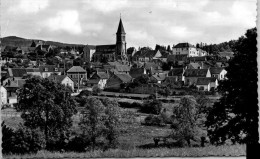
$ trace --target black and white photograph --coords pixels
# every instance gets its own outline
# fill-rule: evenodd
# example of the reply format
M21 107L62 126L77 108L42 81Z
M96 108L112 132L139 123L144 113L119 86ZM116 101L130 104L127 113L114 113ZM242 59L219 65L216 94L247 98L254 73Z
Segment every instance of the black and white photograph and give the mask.
M258 73L257 48L257 0L0 0L0 66L1 92L0 96L1 112L1 158L163 158L188 158L222 157L245 159L247 155L247 146L259 143Z

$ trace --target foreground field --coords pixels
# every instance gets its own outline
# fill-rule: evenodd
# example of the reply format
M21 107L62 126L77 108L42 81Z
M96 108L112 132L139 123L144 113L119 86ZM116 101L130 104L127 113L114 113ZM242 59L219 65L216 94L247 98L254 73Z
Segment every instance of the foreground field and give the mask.
M190 156L195 157L215 156L216 157L228 157L232 156L235 157L242 156L246 156L246 146L244 145L235 145L231 146L210 146L202 148L178 148L170 149L166 148L146 149L120 150L122 149L113 149L105 151L97 151L80 153L70 152L60 153L62 152L55 152L41 151L36 154L21 155L15 155L3 156L6 158L13 158L11 159L20 158L94 158L99 157L97 158L103 157L101 158L108 157L125 158L136 157L186 157Z
M4 156L7 158L49 158L71 158L106 157L165 157L176 156L180 157L189 156L244 156L246 155L246 150L244 145L236 145L228 146L228 145L216 147L208 144L204 147L182 148L177 148L174 144L174 140L167 141L167 144L161 143L156 147L153 138L159 136L166 136L170 135L172 130L169 125L165 127L146 126L142 124L145 117L149 115L144 113L139 112L137 108L120 108L123 113L124 111L123 120L124 120L120 128L120 133L118 139L118 144L116 149L110 149L105 151L99 150L94 151L90 152L81 153L71 152L53 152L41 151L36 154L26 155L22 156L16 155ZM2 120L4 120L8 126L13 128L17 128L19 124L23 122L19 115L14 110L8 109L4 110L5 116L2 116ZM76 132L80 130L78 126L79 120L79 115L75 115L73 118L73 127L72 129ZM176 102L174 103L164 103L163 108L167 109L167 112L172 113L172 108L179 104ZM126 116L133 116L132 120Z

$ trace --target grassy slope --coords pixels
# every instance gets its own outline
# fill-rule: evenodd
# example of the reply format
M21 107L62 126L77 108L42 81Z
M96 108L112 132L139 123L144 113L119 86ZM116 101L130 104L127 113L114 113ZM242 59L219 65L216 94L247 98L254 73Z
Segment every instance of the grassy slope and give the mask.
M62 153L58 152L53 152L41 151L36 154L31 154L20 156L21 155L17 155L3 156L6 158L83 158L106 157L115 157L119 158L128 157L185 157L190 156L194 157L215 156L223 157L234 156L245 156L246 154L246 146L244 145L234 145L232 146L220 146L216 147L214 146L210 146L202 148L178 148L170 149L166 148L146 149L139 149L127 150L113 149L105 151L103 151L97 150L97 151L81 153L69 152Z
M167 148L167 145L159 144L159 147L155 147L153 139L154 136L165 136L171 133L171 129L164 127L157 127L140 125L147 114L144 114L137 111L138 110L133 108L129 109L125 108L120 108L124 111L132 111L134 115L135 120L131 122L124 122L120 128L120 135L118 139L119 143L118 145L118 149L110 150L104 152L100 151L81 153L63 153L39 152L36 156L32 155L32 156L37 157L44 155L49 155L54 157L58 155L59 156L68 157L72 156L79 157L147 157L151 156L155 157L168 156L220 156L218 155L225 156L236 156L245 155L245 146L241 145L233 146L222 146L218 147L210 146L203 148ZM15 128L22 122L22 119L18 117L10 117L8 118L3 118L8 126ZM78 126L79 118L80 117L76 116L74 118L73 128L79 130ZM173 104L165 104L162 106L170 112L172 112L171 108L177 104L177 103ZM30 155L25 155L30 158ZM12 156L12 158L16 156Z

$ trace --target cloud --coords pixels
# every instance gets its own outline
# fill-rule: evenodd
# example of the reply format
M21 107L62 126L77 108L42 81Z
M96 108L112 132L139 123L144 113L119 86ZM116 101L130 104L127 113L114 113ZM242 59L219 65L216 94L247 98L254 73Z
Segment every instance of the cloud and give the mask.
M18 5L11 7L10 7L9 11L13 12L26 13L36 13L46 8L49 4L49 0L19 0L19 1Z
M137 30L137 29L135 30L127 31L127 35L126 38L128 39L126 40L131 42L131 45L142 46L150 46L148 45L153 46L155 43L155 38L150 34L145 31L141 30Z
M105 13L113 11L127 6L127 4L128 0L85 0L87 1L83 1L83 2L88 9L92 9L100 11Z
M82 31L81 25L79 19L79 15L77 11L75 10L67 10L65 11L59 11L56 16L56 17L51 18L47 20L47 27L52 31L65 31L72 34L80 34Z
M236 1L232 6L230 9L232 16L237 23L241 23L243 26L248 27L252 27L256 26L256 2L250 3L247 1Z

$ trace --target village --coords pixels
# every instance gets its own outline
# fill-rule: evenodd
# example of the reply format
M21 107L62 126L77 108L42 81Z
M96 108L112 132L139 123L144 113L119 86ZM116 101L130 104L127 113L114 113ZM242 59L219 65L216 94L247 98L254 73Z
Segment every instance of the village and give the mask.
M110 45L93 45L65 46L61 47L56 45L52 45L40 40L27 40L27 46L24 45L20 46L10 44L5 46L1 45L1 85L2 105L7 105L11 106L17 102L17 90L23 86L26 79L32 76L38 76L52 80L70 87L74 95L86 90L100 93L101 91L108 92L128 93L137 94L151 94L171 96L187 94L187 89L194 89L205 92L209 95L215 94L220 81L226 79L226 68L230 59L234 57L233 52L218 52L213 54L203 50L204 43L195 46L187 42L183 43L179 43L168 48L158 45L153 49L149 47L145 47L137 49L133 47L126 48L126 33L121 18L117 30L116 44Z
M4 0L1 4L1 16L0 53L0 74L1 84L0 89L2 150L3 158L93 158L174 157L237 156L244 157L248 152L247 146L259 142L258 126L257 57L257 29L255 23L256 12L255 1L216 1L212 0L188 1L168 0L158 1L100 0L72 1L28 0L10 1Z

